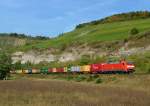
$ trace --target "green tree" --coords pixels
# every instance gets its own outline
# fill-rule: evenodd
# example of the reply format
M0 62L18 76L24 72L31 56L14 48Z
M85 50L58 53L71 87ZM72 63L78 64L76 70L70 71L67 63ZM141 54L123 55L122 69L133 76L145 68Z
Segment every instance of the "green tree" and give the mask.
M22 69L22 66L21 61L19 61L14 64L13 65L13 69L15 70Z
M9 73L11 69L12 65L11 62L12 64L11 56L1 51L0 52L0 79L2 80L6 78Z

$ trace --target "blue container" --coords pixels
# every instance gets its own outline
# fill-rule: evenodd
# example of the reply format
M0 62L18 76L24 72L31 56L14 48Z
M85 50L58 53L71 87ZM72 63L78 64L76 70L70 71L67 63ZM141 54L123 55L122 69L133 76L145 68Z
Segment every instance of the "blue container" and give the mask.
M71 72L80 72L80 67L78 66L72 66L71 68Z

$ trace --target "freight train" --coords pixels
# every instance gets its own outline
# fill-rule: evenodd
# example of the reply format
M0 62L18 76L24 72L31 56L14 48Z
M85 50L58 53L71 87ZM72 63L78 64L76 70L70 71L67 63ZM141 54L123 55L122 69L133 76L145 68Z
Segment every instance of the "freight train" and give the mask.
M26 74L38 74L43 73L41 74L57 73L130 73L134 72L135 66L134 64L130 63L127 62L123 60L124 61L121 61L117 63L105 63L93 64L89 65L77 66L71 66L60 68L50 68L34 69L21 70L11 71L11 73L23 74L21 73Z

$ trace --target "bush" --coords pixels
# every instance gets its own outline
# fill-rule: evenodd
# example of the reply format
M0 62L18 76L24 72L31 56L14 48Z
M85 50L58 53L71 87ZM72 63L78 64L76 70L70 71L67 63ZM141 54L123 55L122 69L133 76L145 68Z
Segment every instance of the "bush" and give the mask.
M95 83L97 84L102 83L102 79L101 78L97 78Z
M86 77L82 75L80 75L76 77L75 81L80 82L86 79Z
M135 35L139 33L138 29L136 28L132 28L130 32L130 35Z

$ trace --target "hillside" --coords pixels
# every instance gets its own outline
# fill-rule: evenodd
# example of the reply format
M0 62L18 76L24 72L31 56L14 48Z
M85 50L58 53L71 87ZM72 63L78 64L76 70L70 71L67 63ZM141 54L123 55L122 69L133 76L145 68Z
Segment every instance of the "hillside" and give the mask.
M70 32L62 34L60 36L53 39L49 40L42 41L38 43L35 43L18 48L18 50L25 51L27 51L33 49L39 50L38 49L42 50L47 49L59 49L63 50L70 47L78 47L79 45L83 45L85 44L91 46L96 43L108 42L115 41L123 40L131 36L129 33L132 28L137 28L141 33L147 31L149 31L150 27L150 18L146 18L148 19L139 19L133 20L121 21L110 23L106 23L94 25L90 25L90 24L84 27L80 28L78 28Z

